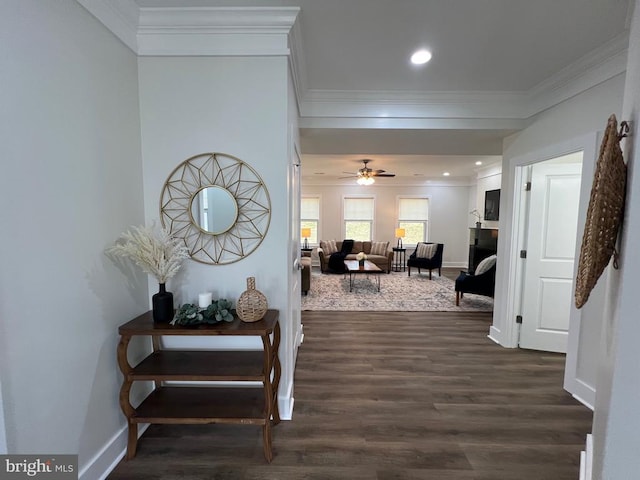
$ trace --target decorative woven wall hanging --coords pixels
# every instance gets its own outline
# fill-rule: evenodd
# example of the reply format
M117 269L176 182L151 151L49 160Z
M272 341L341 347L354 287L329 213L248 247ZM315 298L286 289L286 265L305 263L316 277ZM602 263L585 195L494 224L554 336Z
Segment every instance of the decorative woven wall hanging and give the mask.
M628 131L628 126L626 122L622 122L618 133L616 116L612 114L609 118L600 150L593 181L580 253L576 282L575 299L576 308L581 308L586 302L597 281L610 261L613 254L613 268L618 268L617 260L618 254L615 248L618 232L622 223L624 209L626 185L626 169L619 141L627 135L623 131Z

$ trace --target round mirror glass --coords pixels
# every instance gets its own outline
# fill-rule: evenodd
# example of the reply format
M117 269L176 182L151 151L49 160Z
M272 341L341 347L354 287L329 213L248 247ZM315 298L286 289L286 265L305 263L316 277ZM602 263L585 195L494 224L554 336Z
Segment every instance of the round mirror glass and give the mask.
M235 224L238 214L238 208L236 200L232 194L224 188L217 186L208 186L203 188L193 197L191 205L191 211L192 221L202 230L208 233L219 235L229 230Z

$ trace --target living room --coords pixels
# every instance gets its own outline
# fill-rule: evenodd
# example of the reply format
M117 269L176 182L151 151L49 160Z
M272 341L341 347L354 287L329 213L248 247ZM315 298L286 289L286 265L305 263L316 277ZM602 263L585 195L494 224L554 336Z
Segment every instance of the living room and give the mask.
M454 282L449 278L469 269L470 251L475 241L479 219L485 235L489 231L493 250L486 250L472 262L471 273L481 260L495 251L498 234L498 220L485 220L485 196L487 191L499 193L501 180L501 156L447 156L426 159L419 156L394 155L375 155L367 166L394 177L376 176L372 185L358 185L356 175L349 177L348 172L362 168L362 162L354 155L303 155L302 174L302 226L310 229L307 240L311 258L310 290L304 290L302 310L368 308L374 310L441 310L490 309L491 302L464 301L461 309L455 306ZM339 280L318 275L322 271L329 271L326 264L321 266L317 248L322 240L343 240L347 228L359 229L364 237L355 239L376 242L385 242L387 251L400 247L405 250L393 252L390 262L378 265L391 277L381 277L382 293L369 295L374 285L366 282L356 283L363 288L367 287L367 294L360 292L360 301L345 294L348 290L346 285L333 285ZM438 275L439 269L435 269L436 281L429 284L416 280L419 271L414 267L413 281L403 278L408 275L407 260L415 250L417 242L431 242L443 244L442 261L439 265L448 275ZM345 210L350 201L368 207L368 211L356 213L365 218L353 219L347 225ZM448 287L448 301L441 301L447 294L428 290ZM414 209L416 205L420 212L411 213L402 218L401 210ZM405 238L397 238L397 227L405 227ZM422 270L430 279L429 270ZM325 263L329 256L323 253Z
M319 236L313 228L309 240L310 247L317 247L320 240L342 240L344 233L343 215L335 215L343 211L344 198L372 198L374 206L370 241L388 241L389 248L396 247L398 240L394 232L399 226L398 202L400 198L421 198L427 200L428 211L424 217L426 235L419 240L445 244L443 267L464 268L468 267L469 243L469 228L476 228L477 218L471 211L482 212L480 219L483 228L498 229L498 221L484 219L485 192L501 188L501 156L472 156L452 158L448 170L457 162L460 166L460 173L454 176L443 176L444 170L436 172L431 163L416 160L412 163L407 162L402 155L394 156L388 155L372 160L371 166L396 174L394 178L378 178L373 185L363 186L356 183L355 178L343 179L345 170L357 170L362 165L354 155L345 156L342 164L334 167L328 165L323 155L304 155L302 169L302 199L317 202L319 214L318 223L320 227ZM402 245L407 249L407 255L413 252L416 242L401 238ZM303 223L317 219L303 218ZM403 168L404 174L398 172L398 167ZM447 158L443 156L442 161L446 163ZM421 176L417 181L415 175Z

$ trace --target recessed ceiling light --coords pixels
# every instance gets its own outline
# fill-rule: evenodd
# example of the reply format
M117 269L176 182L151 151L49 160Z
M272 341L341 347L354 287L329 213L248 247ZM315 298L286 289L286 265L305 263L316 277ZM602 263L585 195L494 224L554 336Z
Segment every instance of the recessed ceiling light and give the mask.
M450 172L445 172L444 171L443 176L450 176Z
M411 59L410 59L413 64L417 65L421 65L427 63L432 57L432 53L427 50L418 50L412 54Z
M478 166L482 165L482 161L476 161L475 164L476 165Z

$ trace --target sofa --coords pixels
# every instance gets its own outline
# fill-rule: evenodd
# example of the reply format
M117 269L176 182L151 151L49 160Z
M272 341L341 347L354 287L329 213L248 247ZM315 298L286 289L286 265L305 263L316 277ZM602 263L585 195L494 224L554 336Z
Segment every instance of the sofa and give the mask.
M355 241L351 252L346 256L345 260L356 260L356 255L360 252L364 252L367 256L367 260L372 262L382 270L387 273L391 272L393 257L394 254L388 242ZM320 246L317 251L319 256L321 270L323 273L332 272L329 268L329 260L331 249L327 250L327 241L321 241ZM375 242L377 247L381 247L381 243L385 244L383 250L385 254L370 254ZM337 251L341 251L343 241L335 241Z
M310 289L311 281L311 270L312 266L311 261L312 260L310 256L302 256L300 260L301 269L301 291L305 296Z

